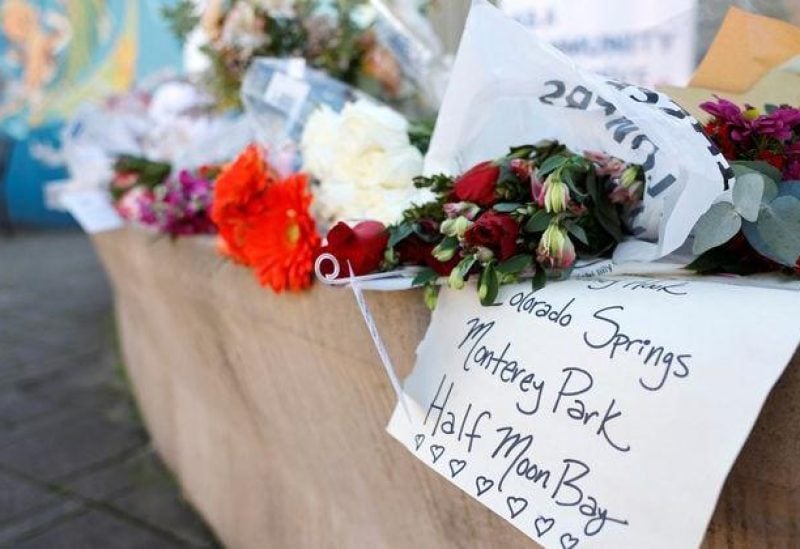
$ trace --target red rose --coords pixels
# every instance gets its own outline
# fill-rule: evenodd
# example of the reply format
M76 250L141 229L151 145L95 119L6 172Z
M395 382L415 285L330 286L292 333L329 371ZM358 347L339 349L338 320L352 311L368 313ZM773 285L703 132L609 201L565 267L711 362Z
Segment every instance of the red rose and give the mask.
M490 161L478 164L456 179L453 190L453 194L456 200L469 202L486 207L493 205L496 201L495 192L496 185L500 175L500 167Z
M426 242L416 234L414 234L399 242L395 248L398 258L401 264L422 266L426 266L432 269L440 276L448 276L461 259L457 254L449 262L440 262L431 254L435 244Z
M475 222L465 233L464 237L467 244L471 246L480 246L485 247L493 251L498 260L503 261L515 255L517 251L517 240L519 233L519 225L509 214L502 214L489 210L479 217Z
M322 248L320 253L328 253L336 257L340 265L341 271L339 277L349 277L348 261L352 267L354 275L358 276L368 274L378 270L383 259L385 249L388 243L389 235L384 225L376 221L363 221L351 227L345 223L340 222L330 229L327 236L327 244Z

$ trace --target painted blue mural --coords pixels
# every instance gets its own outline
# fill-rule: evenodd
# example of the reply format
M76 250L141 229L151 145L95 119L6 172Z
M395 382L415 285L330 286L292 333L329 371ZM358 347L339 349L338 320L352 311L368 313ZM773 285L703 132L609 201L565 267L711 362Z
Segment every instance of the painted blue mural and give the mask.
M62 225L72 222L67 214L46 209L44 201L44 186L51 181L65 178L66 174L57 159L58 136L63 123L83 103L126 90L137 80L163 69L180 70L181 48L171 35L160 15L163 6L173 4L175 0L0 0L0 152L0 216L4 215L2 204L4 198L6 213L15 224Z

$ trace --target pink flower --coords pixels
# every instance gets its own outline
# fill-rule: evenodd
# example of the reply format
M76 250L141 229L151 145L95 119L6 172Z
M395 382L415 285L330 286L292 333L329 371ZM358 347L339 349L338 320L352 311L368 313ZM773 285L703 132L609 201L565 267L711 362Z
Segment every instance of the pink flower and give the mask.
M545 231L539 243L537 250L537 260L545 269L552 270L558 270L567 269L573 266L576 258L575 248L566 231L556 223L552 223Z
M542 205L548 213L560 213L567 210L570 200L569 188L562 180L558 171L550 174L545 181L543 187L543 196L541 200Z
M120 215L125 219L147 225L155 224L157 220L153 207L155 199L154 193L149 189L143 186L136 186L125 193L117 203L116 207Z

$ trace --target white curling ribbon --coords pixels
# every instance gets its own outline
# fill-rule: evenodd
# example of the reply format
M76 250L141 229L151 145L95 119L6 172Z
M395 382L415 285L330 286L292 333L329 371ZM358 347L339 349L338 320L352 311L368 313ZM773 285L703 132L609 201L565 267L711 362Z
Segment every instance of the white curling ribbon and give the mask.
M337 280L342 268L337 258L328 252L318 255L314 266L316 275L319 280L330 285L336 285L349 284L353 291L358 306L387 375L408 420L411 421L411 416L405 400L405 394L396 373L392 362L383 342L366 301L365 297L359 283L359 279L363 280L384 277L388 274L395 277L398 273L380 273L376 276L356 277L348 260L349 278ZM327 261L331 264L333 271L326 275L322 275L322 267Z
M396 373L390 357L383 342L366 301L365 297L357 280L352 269L350 262L348 260L349 278L349 282L354 294L355 298L382 363L400 403L409 422L413 421L405 400L405 394Z

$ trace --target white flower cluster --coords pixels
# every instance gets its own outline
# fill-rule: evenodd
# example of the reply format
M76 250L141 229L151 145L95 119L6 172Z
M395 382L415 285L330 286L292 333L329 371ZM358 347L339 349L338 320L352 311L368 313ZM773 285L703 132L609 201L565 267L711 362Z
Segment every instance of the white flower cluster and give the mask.
M403 210L413 203L422 203L431 199L430 192L416 189L412 179L422 173L423 163L422 153L409 142L407 119L390 108L376 105L365 100L347 104L339 114L328 107L322 107L311 115L304 130L301 143L305 169L321 182L316 194L316 202L319 214L328 221L373 219L387 224L399 221Z

